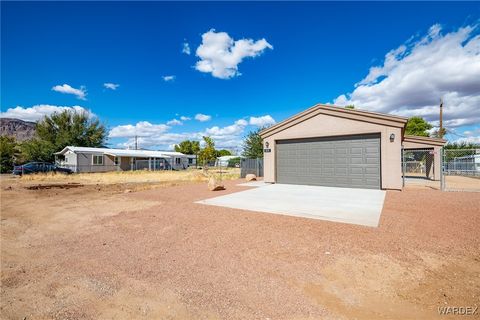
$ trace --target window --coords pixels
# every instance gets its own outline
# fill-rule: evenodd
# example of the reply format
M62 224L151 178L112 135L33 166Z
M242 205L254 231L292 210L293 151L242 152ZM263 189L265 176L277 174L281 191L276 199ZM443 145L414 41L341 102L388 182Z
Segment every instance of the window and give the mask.
M120 158L118 157L114 157L114 165L117 166L118 166L120 162Z
M103 155L93 155L92 160L92 164L95 165L103 165L104 161L102 160L104 160Z
M181 158L175 158L175 162L177 165L181 164Z

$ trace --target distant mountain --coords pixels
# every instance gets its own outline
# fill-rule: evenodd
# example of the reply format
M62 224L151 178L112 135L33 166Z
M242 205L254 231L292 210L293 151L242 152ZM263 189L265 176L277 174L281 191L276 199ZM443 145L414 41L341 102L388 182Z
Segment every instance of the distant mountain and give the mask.
M24 121L19 119L7 118L0 118L0 136L11 136L15 137L17 141L24 141L30 139L34 136L35 132L35 122Z

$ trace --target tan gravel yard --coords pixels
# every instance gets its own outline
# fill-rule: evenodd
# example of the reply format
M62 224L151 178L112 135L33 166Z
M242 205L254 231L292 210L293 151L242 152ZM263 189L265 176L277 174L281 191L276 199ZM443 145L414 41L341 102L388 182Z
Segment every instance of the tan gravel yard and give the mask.
M1 200L1 318L10 319L176 319L446 319L438 314L438 306L480 306L480 193L443 192L416 188L400 192L388 191L379 227L374 228L201 205L192 202L213 196L204 183L183 182L178 185L92 185L69 189L26 190L20 181L2 181ZM227 190L214 194L219 195L246 189L236 185L240 181L227 181ZM124 193L125 188L135 192Z

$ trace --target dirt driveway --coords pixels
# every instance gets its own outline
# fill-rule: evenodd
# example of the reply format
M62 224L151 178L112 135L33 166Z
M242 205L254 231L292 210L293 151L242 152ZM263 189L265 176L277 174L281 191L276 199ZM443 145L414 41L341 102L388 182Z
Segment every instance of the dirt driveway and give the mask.
M479 306L480 296L480 193L444 193L434 190L408 190L401 192L388 192L379 227L374 228L201 205L192 202L212 196L203 183L192 183L128 193L124 193L125 185L89 186L67 189L25 190L21 184L2 181L1 195L1 317L8 319L330 319L447 319L438 315L438 306ZM239 181L230 181L218 195L245 189L236 185Z

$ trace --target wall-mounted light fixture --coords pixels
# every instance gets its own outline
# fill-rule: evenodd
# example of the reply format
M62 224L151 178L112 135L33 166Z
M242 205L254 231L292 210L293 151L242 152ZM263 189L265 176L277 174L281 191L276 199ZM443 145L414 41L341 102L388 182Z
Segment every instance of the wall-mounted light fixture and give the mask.
M269 142L267 142L269 141L265 142L265 146L268 150L269 145Z
M395 134L393 132L390 136L390 142L394 142L395 138Z

